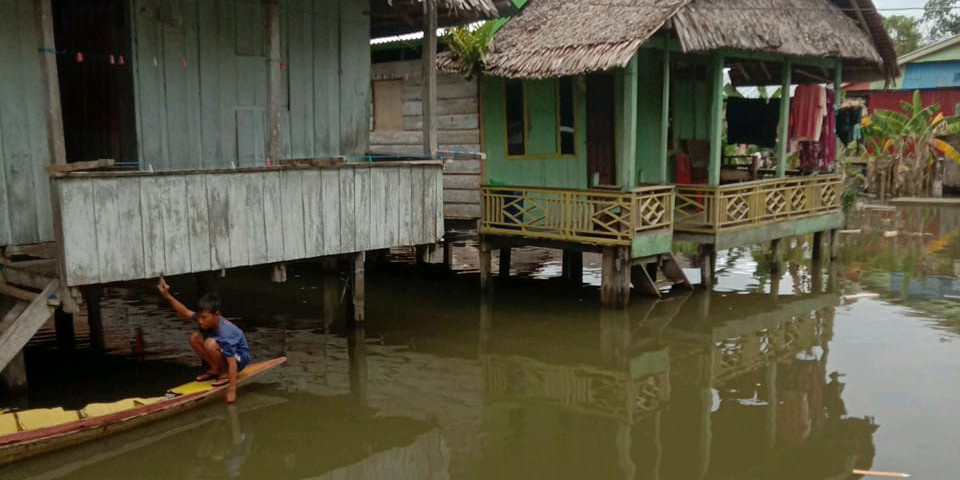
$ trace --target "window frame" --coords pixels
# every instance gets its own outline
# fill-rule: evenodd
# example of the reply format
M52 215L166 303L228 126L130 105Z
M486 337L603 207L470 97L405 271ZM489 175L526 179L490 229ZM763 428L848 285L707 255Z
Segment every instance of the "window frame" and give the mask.
M530 120L527 88L529 82L525 79L501 79L502 90L503 122L504 139L503 144L505 158L511 160L558 159L574 159L579 158L581 152L580 141L581 128L579 126L576 77L571 76L571 101L573 125L573 153L562 154L561 127L561 117L560 78L551 78L554 87L556 124L554 125L555 139L555 153L527 154L529 143ZM509 135L507 113L507 83L512 80L520 81L523 91L523 119L524 153L520 155L509 155Z

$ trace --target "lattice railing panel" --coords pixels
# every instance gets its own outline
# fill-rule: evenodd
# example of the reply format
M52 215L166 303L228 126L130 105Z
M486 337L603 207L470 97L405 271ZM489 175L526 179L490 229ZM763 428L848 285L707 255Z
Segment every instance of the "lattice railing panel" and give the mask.
M489 234L524 236L564 241L610 245L630 245L634 235L651 230L672 228L674 199L672 186L641 187L627 192L615 192L591 190L573 190L506 186L500 187L484 186L482 190L483 206L481 232Z
M798 219L841 211L840 196L843 181L841 175L819 175L739 183L714 187L702 185L678 185L674 210L676 221L675 229L679 232L716 234L724 231L763 225L789 219Z

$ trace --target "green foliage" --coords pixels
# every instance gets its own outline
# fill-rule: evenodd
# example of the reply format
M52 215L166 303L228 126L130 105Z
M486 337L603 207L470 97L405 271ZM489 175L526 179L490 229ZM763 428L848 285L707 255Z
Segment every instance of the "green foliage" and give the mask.
M892 15L884 19L884 26L894 45L897 55L903 55L918 49L921 45L923 35L921 31L920 19L899 15Z
M488 50L490 41L495 31L495 23L488 21L473 29L466 27L455 27L447 29L442 39L459 60L459 72L468 80L480 74L486 66L486 54Z
M924 7L923 21L929 28L931 38L938 39L960 34L960 13L956 10L960 5L960 0L928 0Z

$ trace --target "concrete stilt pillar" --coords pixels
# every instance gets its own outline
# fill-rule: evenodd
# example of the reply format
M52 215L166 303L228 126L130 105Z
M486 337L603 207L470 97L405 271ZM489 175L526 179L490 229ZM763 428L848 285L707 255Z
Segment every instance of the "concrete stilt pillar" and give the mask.
M359 252L351 255L348 261L351 294L350 298L351 300L348 305L349 311L348 319L358 325L363 324L365 317L365 297L364 252Z
M479 247L479 259L480 281L481 290L485 293L489 293L493 291L492 272L492 254L490 246L481 240Z
M604 247L602 254L601 304L604 308L624 308L629 304L630 294L630 283L631 267L628 249L624 247Z
M509 278L510 274L511 256L512 258L511 248L508 247L504 248L499 248L499 276L501 279L505 279Z
M770 242L770 269L771 273L778 273L782 271L782 260L781 243L781 239L775 239Z
M567 280L578 285L582 284L583 278L583 252L571 249L563 249L562 266L562 277Z
M822 254L823 232L816 232L813 234L812 253L812 260L819 260Z
M60 306L55 312L54 316L55 332L58 348L62 352L71 352L75 351L76 345L74 322L73 314L67 313Z
M95 350L101 351L105 350L105 345L104 332L102 322L102 314L100 302L102 295L102 287L98 286L91 286L84 289L83 295L87 308L87 318L89 333L89 340L91 348Z
M699 248L701 276L701 285L706 288L709 288L713 286L715 282L715 250L713 244L701 244Z
M838 250L837 247L838 229L831 229L829 232L829 258L831 261L836 259Z

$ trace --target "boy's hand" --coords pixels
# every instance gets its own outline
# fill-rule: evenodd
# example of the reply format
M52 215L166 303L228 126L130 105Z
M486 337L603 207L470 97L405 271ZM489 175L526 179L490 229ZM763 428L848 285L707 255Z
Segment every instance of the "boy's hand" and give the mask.
M236 400L236 390L234 386L233 388L229 388L227 389L226 398L226 402L229 404L233 404Z
M169 295L170 290L170 286L166 283L164 277L160 276L158 281L157 288L161 296L165 296Z

